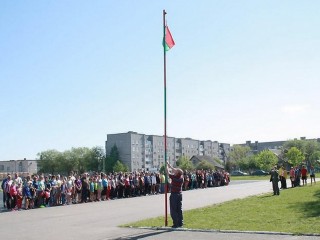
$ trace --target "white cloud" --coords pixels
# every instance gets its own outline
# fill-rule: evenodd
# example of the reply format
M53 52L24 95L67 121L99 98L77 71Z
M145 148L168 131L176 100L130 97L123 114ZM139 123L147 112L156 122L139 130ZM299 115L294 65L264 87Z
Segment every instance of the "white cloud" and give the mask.
M310 106L305 104L292 104L288 105L285 105L281 107L281 112L288 114L299 114L307 112L310 108Z

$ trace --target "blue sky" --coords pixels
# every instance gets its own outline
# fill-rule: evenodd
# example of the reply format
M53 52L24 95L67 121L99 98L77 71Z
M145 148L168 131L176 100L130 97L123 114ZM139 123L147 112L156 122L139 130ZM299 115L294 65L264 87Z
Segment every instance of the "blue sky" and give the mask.
M104 146L107 134L131 131L147 134L163 135L164 129L163 77L162 18L163 8L167 11L167 21L176 44L167 54L167 132L169 136L233 143L242 143L247 140L258 141L286 140L301 137L320 138L320 99L319 95L320 83L320 34L319 1L274 1L205 0L199 1L162 1L138 0L109 1L105 0L87 1L81 0L15 1L5 0L0 3L0 160L21 159L34 159L39 152L51 149L62 151L75 147Z

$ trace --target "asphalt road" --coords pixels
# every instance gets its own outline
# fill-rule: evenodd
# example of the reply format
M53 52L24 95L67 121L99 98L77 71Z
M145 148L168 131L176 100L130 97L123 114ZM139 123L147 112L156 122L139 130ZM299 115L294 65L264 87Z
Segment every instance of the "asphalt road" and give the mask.
M185 229L173 230L169 228L155 229L144 229L122 228L116 226L144 219L164 215L164 195L155 195L151 196L115 200L104 202L81 204L59 207L46 208L24 211L6 212L0 213L0 219L1 239L11 240L21 238L25 240L31 240L44 239L48 240L65 239L75 239L79 240L83 239L94 240L117 239L217 239L229 239L233 240L240 239L282 240L305 239L319 239L319 237L313 236L300 236L282 235L270 233L249 233L227 232L206 232L195 230L190 231ZM202 189L183 192L183 210L192 209L236 199L243 198L248 196L271 192L271 184L267 181L254 181L238 182L225 187Z

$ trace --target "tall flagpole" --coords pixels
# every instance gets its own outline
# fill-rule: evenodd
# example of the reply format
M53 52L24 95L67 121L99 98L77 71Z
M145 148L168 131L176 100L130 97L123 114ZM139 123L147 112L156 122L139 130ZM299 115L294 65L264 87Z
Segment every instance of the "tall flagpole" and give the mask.
M163 40L164 60L164 137L165 157L165 226L168 226L168 221L167 210L168 206L167 201L168 185L167 166L167 132L166 111L167 111L166 106L167 103L166 98L166 53L165 42L165 38L166 30L165 32L166 25L165 18L166 12L167 11L163 10Z

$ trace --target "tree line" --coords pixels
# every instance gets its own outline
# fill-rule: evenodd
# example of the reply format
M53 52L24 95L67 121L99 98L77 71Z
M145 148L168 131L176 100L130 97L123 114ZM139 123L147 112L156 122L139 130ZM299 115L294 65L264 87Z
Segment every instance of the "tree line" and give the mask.
M101 147L96 147L90 148L84 147L72 148L68 150L61 152L54 150L49 150L43 151L37 154L39 160L38 163L39 171L40 173L57 174L57 173L64 174L69 174L72 172L82 173L87 172L113 172L128 171L128 167L122 163L119 157L119 151L115 145L111 150L110 155L106 156L104 149Z
M304 164L308 167L312 165L316 166L320 164L316 161L320 159L320 143L316 141L306 140L291 140L284 143L278 155L269 150L264 150L257 154L254 154L251 149L247 146L234 145L231 152L227 156L227 160L225 168L228 171L239 169L246 171L251 171L259 169L269 171L276 164L288 166L294 166ZM87 148L87 147L72 148L62 152L55 150L49 150L38 153L39 163L38 161L39 172L44 173L57 174L55 173L68 174L71 172L83 173L84 172L127 172L129 168L121 161L119 151L116 145L111 148L110 155L106 156L104 149L100 147ZM186 157L182 155L175 164L184 170L194 170L198 169L211 170L215 169L214 163L204 160L195 165ZM222 165L220 160L217 158L213 160ZM164 171L164 165L160 170Z
M191 171L194 170L215 170L215 166L213 162L206 160L202 160L198 163L194 164L190 159L184 156L182 156L177 160L176 165L183 170ZM223 164L219 158L215 158L212 160L220 165L224 165Z
M240 169L246 171L251 171L259 169L263 170L268 171L275 165L283 165L286 167L292 166L303 165L310 167L311 165L315 166L319 165L320 153L320 143L315 140L290 140L285 142L279 150L279 154L276 154L270 150L264 150L256 154L253 154L250 147L246 146L234 145L232 150L229 154L226 168L230 170L233 169Z

